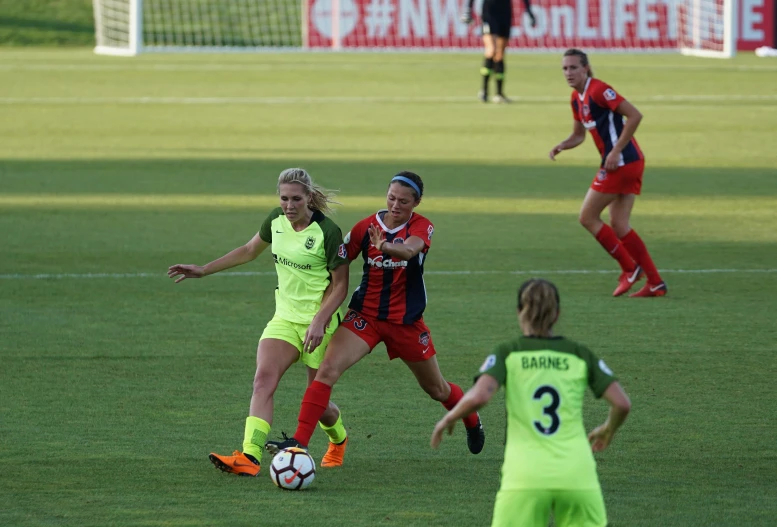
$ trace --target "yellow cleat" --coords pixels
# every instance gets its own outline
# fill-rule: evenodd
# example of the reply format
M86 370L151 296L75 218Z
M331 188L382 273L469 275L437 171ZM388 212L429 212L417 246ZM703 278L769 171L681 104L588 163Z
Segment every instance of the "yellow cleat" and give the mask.
M230 456L219 455L214 453L209 454L209 458L215 467L224 472L235 474L242 476L249 476L254 477L258 475L260 471L260 465L249 458L243 453L237 450Z
M335 444L330 441L328 449L322 460L320 466L323 468L342 467L348 439L347 437L341 444Z

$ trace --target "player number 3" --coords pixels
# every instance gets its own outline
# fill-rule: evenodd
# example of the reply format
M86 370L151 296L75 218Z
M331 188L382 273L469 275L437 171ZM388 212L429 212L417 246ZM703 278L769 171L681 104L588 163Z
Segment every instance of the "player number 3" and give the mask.
M546 427L542 421L537 420L533 421L534 426L537 431L544 435L551 435L558 431L560 424L560 419L557 413L560 403L560 397L558 392L553 386L545 385L538 388L533 395L533 399L539 401L546 395L550 395L550 403L543 407L543 413L550 418L550 425Z

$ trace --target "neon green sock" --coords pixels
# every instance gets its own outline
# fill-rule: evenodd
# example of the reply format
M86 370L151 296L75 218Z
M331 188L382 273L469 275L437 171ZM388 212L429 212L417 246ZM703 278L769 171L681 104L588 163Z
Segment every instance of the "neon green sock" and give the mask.
M264 449L267 436L271 429L271 425L263 419L253 416L249 416L246 421L243 445L243 452L250 455L260 462Z
M342 414L340 413L337 420L335 424L330 427L323 424L324 423L319 422L319 425L329 438L330 442L337 444L341 443L347 438L347 433L344 426L342 422Z

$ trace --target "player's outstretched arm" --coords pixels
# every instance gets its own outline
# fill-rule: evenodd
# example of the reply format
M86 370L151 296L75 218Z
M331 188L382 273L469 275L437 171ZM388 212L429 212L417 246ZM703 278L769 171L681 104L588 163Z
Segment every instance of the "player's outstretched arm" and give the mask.
M252 261L270 244L262 240L258 232L248 243L233 250L220 258L209 263L203 266L184 264L176 264L169 267L168 272L168 278L175 278L175 284L189 278L199 278Z
M456 423L464 417L478 410L487 404L499 388L499 383L495 378L487 374L483 374L478 379L474 386L469 390L465 394L462 398L436 425L431 437L431 448L438 448L443 438L443 434L446 429L451 436Z
M586 129L580 121L574 121L573 130L569 137L554 147L549 154L549 158L555 162L555 158L560 152L574 148L578 146L584 142L586 135Z
M594 452L598 452L603 450L609 446L616 431L623 423L626 419L631 409L631 403L628 396L618 382L613 382L607 389L602 396L610 405L610 409L607 421L589 433L588 438Z

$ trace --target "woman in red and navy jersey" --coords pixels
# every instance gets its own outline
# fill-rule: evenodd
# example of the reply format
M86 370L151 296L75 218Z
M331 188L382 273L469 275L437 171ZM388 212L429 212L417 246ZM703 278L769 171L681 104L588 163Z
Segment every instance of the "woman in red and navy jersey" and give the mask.
M586 130L590 132L601 156L601 164L584 200L579 217L580 222L621 266L622 272L613 296L624 295L645 273L648 283L631 297L653 297L666 295L667 289L644 243L630 225L630 217L636 195L640 195L644 165L644 156L634 136L642 117L640 112L609 85L594 77L586 54L579 49L569 49L563 55L563 70L567 82L573 89L571 101L574 124L572 134L549 152L551 161L562 151L577 147L585 140ZM608 206L611 226L601 221L601 214Z
M381 342L385 343L390 359L400 358L412 371L423 390L450 411L464 395L461 387L444 379L439 367L431 334L422 317L426 304L426 291L423 278L424 264L431 244L434 227L428 219L414 212L423 195L423 182L417 174L405 171L398 174L391 180L387 194L387 208L358 222L346 236L340 254L352 261L361 256L363 263L363 279L353 295L345 318L333 336L314 382L307 388L300 410L297 429L293 437L277 442L267 442L267 449L273 453L291 446L307 447L321 414L327 407L333 386L344 372L368 354ZM468 448L474 455L483 449L485 436L478 414L472 413L463 419L467 432Z

